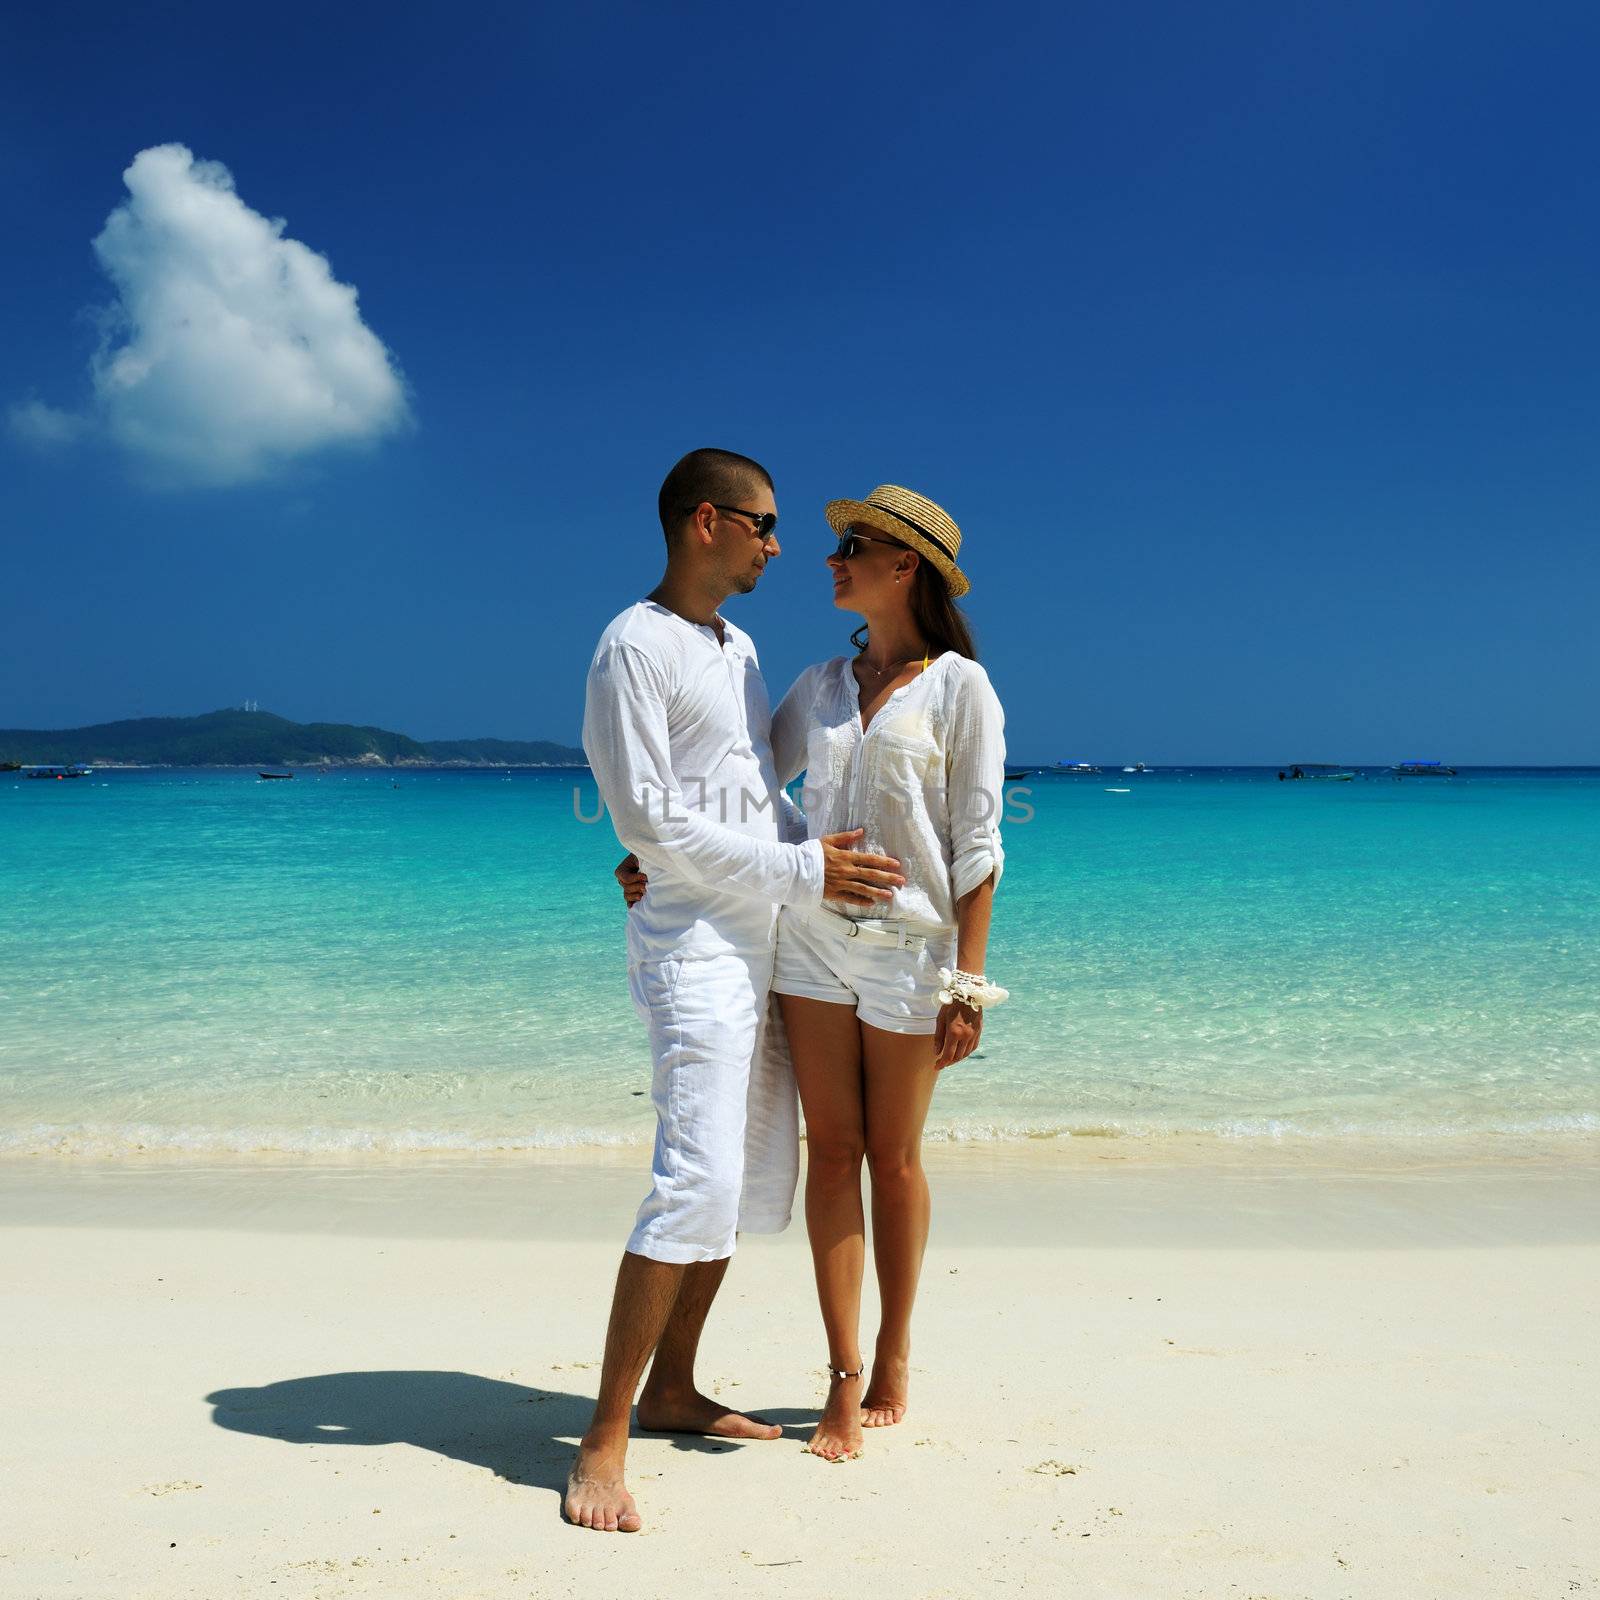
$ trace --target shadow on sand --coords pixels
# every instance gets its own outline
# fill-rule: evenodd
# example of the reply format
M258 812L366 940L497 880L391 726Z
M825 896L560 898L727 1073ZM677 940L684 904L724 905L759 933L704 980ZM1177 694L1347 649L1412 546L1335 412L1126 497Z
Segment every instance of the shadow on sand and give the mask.
M293 1444L365 1446L404 1443L486 1469L503 1479L563 1494L576 1442L589 1421L593 1397L543 1389L457 1371L399 1370L331 1373L283 1380L262 1386L220 1389L206 1396L219 1427ZM722 1454L744 1448L739 1442L696 1436L670 1435L675 1449ZM780 1424L817 1414L782 1411L762 1413Z

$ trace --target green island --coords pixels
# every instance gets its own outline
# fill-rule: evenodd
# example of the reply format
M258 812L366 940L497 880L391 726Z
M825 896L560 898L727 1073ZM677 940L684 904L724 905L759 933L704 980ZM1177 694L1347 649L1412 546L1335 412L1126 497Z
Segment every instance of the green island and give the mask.
M45 765L80 763L95 766L407 766L492 767L584 765L582 749L544 740L523 741L486 738L424 742L383 728L332 723L298 723L265 711L229 709L188 717L139 718L65 730L0 729L0 764Z

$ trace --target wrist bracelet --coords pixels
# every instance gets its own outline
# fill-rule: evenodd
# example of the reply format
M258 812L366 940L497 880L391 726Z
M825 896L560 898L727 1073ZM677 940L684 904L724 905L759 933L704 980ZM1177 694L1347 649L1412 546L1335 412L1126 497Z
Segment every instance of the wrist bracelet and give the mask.
M984 975L966 972L959 969L940 968L939 973L940 988L936 997L941 1004L961 1003L977 1009L1000 1004L1009 997L1009 990L990 982Z

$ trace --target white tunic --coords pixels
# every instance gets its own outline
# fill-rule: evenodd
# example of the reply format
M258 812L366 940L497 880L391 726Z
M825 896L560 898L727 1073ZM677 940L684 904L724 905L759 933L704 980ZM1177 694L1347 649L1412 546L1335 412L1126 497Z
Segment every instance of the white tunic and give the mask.
M588 674L582 743L620 842L638 856L649 877L648 892L628 916L628 950L632 962L770 949L778 904L820 905L824 865L820 843L804 841L802 828L776 778L771 749L771 710L753 644L743 631L725 622L722 643L711 626L694 624L653 601L640 601L618 616L603 632Z
M875 909L830 900L828 908L847 916L890 918L943 929L956 928L955 902L1004 868L999 826L1004 782L1003 713L983 666L952 651L889 696L862 733L858 687L849 658L839 657L808 667L785 697L773 717L773 743L778 779L785 784L806 771L802 802L811 839L860 826L867 832L858 849L897 857L908 883Z

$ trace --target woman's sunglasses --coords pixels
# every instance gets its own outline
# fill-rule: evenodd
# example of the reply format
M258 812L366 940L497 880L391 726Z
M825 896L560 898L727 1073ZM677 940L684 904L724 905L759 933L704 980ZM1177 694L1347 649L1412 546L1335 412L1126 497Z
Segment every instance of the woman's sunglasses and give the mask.
M853 527L848 527L839 539L834 559L848 560L856 555L860 544L867 543L878 543L902 549L908 548L898 541L862 534Z

